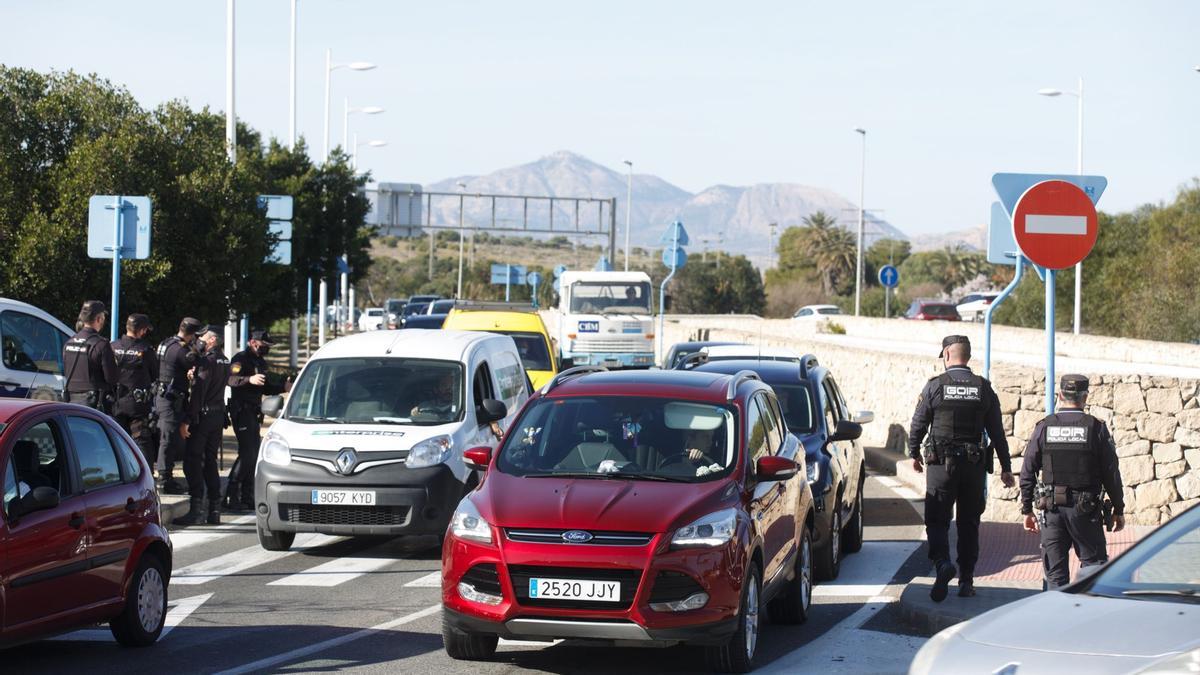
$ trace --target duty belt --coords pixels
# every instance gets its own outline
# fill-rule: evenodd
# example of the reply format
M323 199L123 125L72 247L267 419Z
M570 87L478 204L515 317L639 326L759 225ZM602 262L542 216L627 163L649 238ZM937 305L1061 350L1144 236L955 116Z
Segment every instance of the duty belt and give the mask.
M979 443L957 441L936 441L931 439L926 442L923 452L926 464L944 463L948 460L964 460L971 463L979 463L983 457L983 446Z

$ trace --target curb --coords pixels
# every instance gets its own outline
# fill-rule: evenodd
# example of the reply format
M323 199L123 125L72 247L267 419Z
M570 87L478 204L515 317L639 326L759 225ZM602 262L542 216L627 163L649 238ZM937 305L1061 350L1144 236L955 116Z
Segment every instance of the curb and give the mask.
M160 495L160 523L165 528L169 528L175 520L184 516L190 511L190 503L188 495Z
M887 448L873 447L865 447L864 451L868 468L878 474L892 476L919 494L924 494L926 489L925 478L923 474L919 474L912 469L911 460L901 452Z
M952 581L947 598L939 604L934 602L928 597L933 583L932 577L917 577L907 584L900 597L898 605L902 617L915 627L927 631L932 635L951 626L974 618L989 611L1040 592L1040 585L1029 583L1028 587L1008 585L976 585L977 596L970 598L958 598L956 584Z

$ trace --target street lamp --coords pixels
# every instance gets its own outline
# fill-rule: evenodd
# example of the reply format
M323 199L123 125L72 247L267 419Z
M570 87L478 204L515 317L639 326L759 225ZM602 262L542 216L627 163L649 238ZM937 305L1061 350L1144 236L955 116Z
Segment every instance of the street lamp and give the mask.
M460 205L459 224L460 228L459 247L459 253L456 300L462 300L463 280L464 244L465 237L464 222L464 205L465 197L464 193L466 184L460 181L457 185L459 189L460 197Z
M776 259L775 245L778 223L776 222L772 222L768 224L769 234L769 247L767 261L768 265L772 265ZM765 275L765 267L764 269L764 277Z
M332 71L343 68L358 71L364 71L374 69L376 65L369 62L353 62L342 64L333 64L331 58L331 49L327 49L324 75L325 85L324 116L323 132L324 148L323 157L328 158L330 150L329 145L330 103L330 83Z
M385 112L384 108L378 106L352 107L349 105L348 96L344 100L343 132L342 147L344 151L350 149L348 134L349 115L358 113L373 115Z
M862 136L862 155L860 175L860 196L858 222L855 292L855 316L860 316L861 306L861 289L863 274L865 198L866 129L855 127L854 131Z
M1077 100L1077 171L1078 175L1083 175L1083 119L1084 93L1083 80L1079 77L1078 84L1078 89L1074 91L1049 88L1038 89L1037 94L1048 97L1057 97L1063 95L1074 96ZM1073 324L1073 334L1079 334L1081 327L1081 301L1082 261L1075 265L1075 286ZM1200 65L1196 68L1200 71Z
M628 166L627 197L627 210L625 240L625 252L624 271L629 271L630 257L630 242L631 220L632 194L633 162L624 159L623 163Z
M357 170L357 159L358 149L361 147L383 147L387 145L387 142L382 140L371 140L360 143L357 139L357 131L354 135L353 149L351 159L352 169Z

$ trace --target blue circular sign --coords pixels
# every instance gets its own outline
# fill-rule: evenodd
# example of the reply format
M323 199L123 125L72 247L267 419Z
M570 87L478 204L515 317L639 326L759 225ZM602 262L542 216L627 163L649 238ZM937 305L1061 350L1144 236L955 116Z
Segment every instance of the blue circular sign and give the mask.
M554 278L557 279L560 277L563 272L567 271L567 266L560 264L554 268L553 273Z
M677 269L683 267L687 258L686 252L681 248L674 249L668 248L663 250L662 259L663 264L667 267Z
M899 277L898 269L894 266L889 264L880 268L878 275L880 284L887 288L894 288L898 285Z
M540 285L542 278L539 272L534 271L530 272L526 275L526 283L533 286Z

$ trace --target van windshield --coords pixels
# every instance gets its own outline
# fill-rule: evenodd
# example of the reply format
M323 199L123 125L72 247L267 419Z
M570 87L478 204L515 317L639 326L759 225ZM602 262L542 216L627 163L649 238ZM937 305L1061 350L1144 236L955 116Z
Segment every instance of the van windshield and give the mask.
M578 478L651 480L678 482L703 482L726 476L735 464L737 453L732 410L722 406L661 398L604 396L560 399L542 399L527 409L506 437L498 459L498 469L511 475L534 477L558 476Z
M286 416L290 420L302 423L393 423L420 425L438 425L461 420L463 409L463 370L460 362L393 358L339 358L313 361L303 372L290 395Z
M643 282L577 282L571 286L570 312L578 314L615 313L650 314L650 284Z

